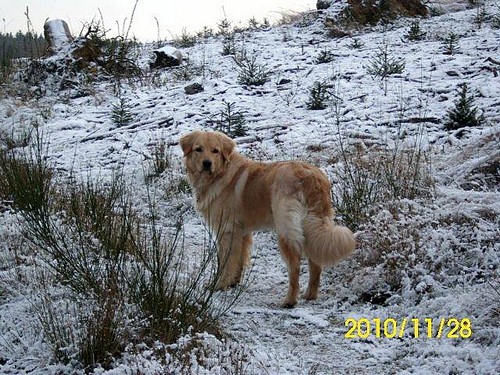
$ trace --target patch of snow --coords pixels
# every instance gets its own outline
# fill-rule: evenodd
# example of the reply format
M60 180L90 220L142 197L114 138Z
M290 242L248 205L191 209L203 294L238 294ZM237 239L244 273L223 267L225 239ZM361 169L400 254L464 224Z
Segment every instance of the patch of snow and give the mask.
M433 199L404 202L399 213L381 209L373 217L372 235L382 236L405 233L407 228L418 228L419 243L408 257L401 289L379 304L365 301L361 296L378 291L387 275L381 263L369 265L364 257L376 257L381 249L361 248L355 256L324 272L318 301L301 301L295 310L284 310L279 305L287 290L287 270L279 254L276 236L269 232L256 234L251 264L241 302L222 319L223 328L248 354L247 372L258 374L432 374L495 374L500 372L500 329L498 325L498 287L500 259L500 192L493 179L483 182L481 169L500 158L500 82L490 58L497 59L500 52L500 31L485 23L480 29L473 22L477 10L465 10L467 2L437 1L448 13L419 21L427 39L412 43L402 39L411 21L403 19L392 24L355 32L354 37L364 44L358 49L351 48L352 38L330 39L324 35L322 17L302 24L241 33L235 41L271 72L271 79L262 87L242 87L237 83L238 69L232 58L221 55L221 38L207 38L194 47L182 51L192 64L204 67L192 80L201 80L205 91L196 95L186 95L175 70L161 71L156 83L122 84L121 95L128 100L134 121L119 128L110 117L117 97L109 82L96 83L89 96L71 99L65 92L51 94L32 102L10 97L0 98L0 135L19 140L28 138L35 123L49 145L48 160L61 175L111 177L118 169L134 189L134 206L140 212L147 213L147 188L143 174L152 158L151 146L159 139L165 140L172 163L171 169L158 180L160 224L171 229L182 212L188 255L195 257L207 238L206 227L192 208L192 198L183 193L171 196L163 192L184 176L178 139L187 131L210 128L208 119L219 114L225 103L232 103L245 114L248 136L236 139L240 152L257 160L286 160L298 158L317 164L334 180L341 149L375 151L387 148L420 147L428 153L436 186ZM38 292L29 281L37 275L37 255L29 251L20 239L19 217L0 206L0 374L35 374L78 373L77 369L55 363L33 315L33 298ZM412 337L410 330L401 338L346 339L347 318L385 319L424 318L470 318L474 330L470 339ZM151 346L129 347L111 370L96 369L95 374L148 373L174 373L182 367L167 355L159 357ZM458 85L467 82L487 123L479 128L466 128L461 135L443 129L447 110L453 107ZM181 338L175 345L188 345L191 339L201 340L207 348L207 363L190 362L200 374L225 374L224 369L216 366L217 353L229 353L231 344L206 335L202 337L194 335ZM384 80L369 75L366 68L384 45L394 57L405 58L405 72ZM309 112L304 104L315 81L325 81L334 95L327 110ZM452 56L442 54L442 37L452 31L459 35L460 52ZM315 64L316 56L326 49L335 55L332 63ZM308 282L305 262L299 280L303 288ZM153 48L148 45L137 59L146 61ZM177 49L169 46L160 49L167 54L176 54ZM493 5L488 5L488 12L495 12ZM279 85L283 77L291 81Z

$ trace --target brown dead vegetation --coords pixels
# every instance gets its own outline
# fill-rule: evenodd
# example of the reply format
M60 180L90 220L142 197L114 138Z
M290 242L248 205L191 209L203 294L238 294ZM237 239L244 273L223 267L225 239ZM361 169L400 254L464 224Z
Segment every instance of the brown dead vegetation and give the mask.
M343 17L346 21L364 25L374 25L383 20L391 20L396 18L399 16L409 17L426 16L428 15L428 7L420 0L349 0L349 5L343 10Z

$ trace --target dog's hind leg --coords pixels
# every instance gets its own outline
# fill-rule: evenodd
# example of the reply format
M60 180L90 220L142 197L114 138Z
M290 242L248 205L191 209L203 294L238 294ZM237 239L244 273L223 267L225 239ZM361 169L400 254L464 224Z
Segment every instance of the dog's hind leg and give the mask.
M317 299L321 273L323 268L309 259L308 261L309 269L309 281L307 289L303 297L307 300L313 300Z
M287 265L288 269L289 283L287 295L282 305L283 307L287 308L291 308L295 306L297 302L297 298L300 290L299 281L300 267L300 263L301 257L300 252L295 249L285 237L281 236L280 235L279 240L280 252Z
M295 307L300 289L299 284L300 262L304 244L304 236L302 226L303 215L304 216L302 203L297 199L278 195L274 201L272 206L276 232L278 233L280 252L287 265L289 278L288 293L282 305L288 308Z

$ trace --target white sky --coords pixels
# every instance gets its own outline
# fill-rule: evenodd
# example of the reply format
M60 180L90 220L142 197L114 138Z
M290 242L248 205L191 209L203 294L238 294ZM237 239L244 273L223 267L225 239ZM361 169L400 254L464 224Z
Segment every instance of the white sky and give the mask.
M189 32L196 32L207 26L217 29L215 25L224 17L224 12L234 25L240 22L245 25L253 15L260 22L265 16L271 21L280 18L280 12L291 10L302 11L315 8L316 0L139 0L132 24L131 34L143 41L153 41L158 39L158 31L155 16L160 24L160 39L169 39L174 35L180 35L184 27ZM43 34L43 25L46 19L64 19L68 24L73 35L78 35L82 29L82 25L89 22L93 19L100 20L99 9L102 14L106 28L114 33L118 32L118 23L121 31L125 19L127 26L136 0L0 0L0 32L8 32L27 31L26 6L29 10L29 16L36 33Z

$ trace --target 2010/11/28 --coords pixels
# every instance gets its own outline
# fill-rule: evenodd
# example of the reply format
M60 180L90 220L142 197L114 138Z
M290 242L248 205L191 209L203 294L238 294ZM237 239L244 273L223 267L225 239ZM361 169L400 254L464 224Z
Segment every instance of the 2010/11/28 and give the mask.
M470 319L464 318L460 320L456 318L443 318L439 319L439 324L435 330L435 319L431 318L427 318L423 319L423 330L426 332L421 332L421 319L417 318L403 318L400 322L393 318L382 319L376 318L371 319L363 318L357 319L353 318L349 318L345 320L345 325L349 330L345 333L345 337L351 339L359 338L366 339L373 335L376 338L403 338L408 328L413 338L418 338L423 336L429 338L440 338L457 339L461 338L465 339L471 337L472 333L472 327Z

